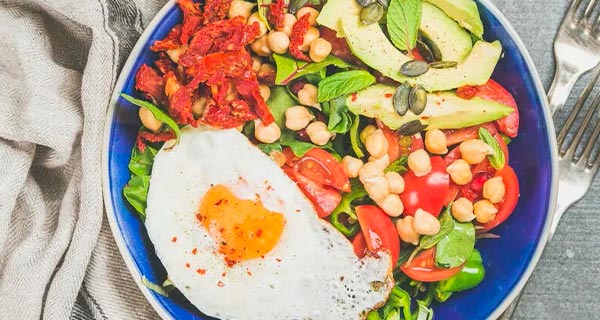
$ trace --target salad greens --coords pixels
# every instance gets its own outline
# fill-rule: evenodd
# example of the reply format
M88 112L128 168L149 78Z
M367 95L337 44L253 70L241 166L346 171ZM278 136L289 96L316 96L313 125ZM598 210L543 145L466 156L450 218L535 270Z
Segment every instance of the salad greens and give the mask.
M421 18L421 4L422 0L391 0L388 10L387 17L387 29L393 44L400 50L412 51L415 47L418 38L418 34Z
M475 240L475 229L471 222L462 223L454 220L454 225L452 231L440 239L437 245L435 260L437 266L444 268L452 268L462 265L470 256L474 248Z
M134 98L126 94L122 93L121 95L124 99L137 106L142 107L147 109L160 121L167 125L175 133L177 142L179 142L180 134L180 130L177 124L167 113L151 103L146 101Z
M479 130L479 138L487 144L493 149L494 153L488 156L489 161L492 166L496 169L500 169L504 167L506 162L503 151L498 142L491 134L487 129L481 127Z
M375 83L375 77L370 72L362 70L353 70L349 71L339 72L327 77L320 82L318 86L318 93L317 102L323 102L345 95L359 91Z
M482 281L485 276L485 271L481 255L478 250L474 249L462 268L459 273L447 279L441 281L436 285L434 290L435 294L435 299L441 302L446 301L453 293L470 289L476 287Z
M340 68L346 68L350 66L348 63L332 55L329 56L320 62L308 62L296 60L286 55L273 54L273 59L276 65L276 74L275 83L279 85L285 85L289 83L293 80L305 76L317 74L325 71L326 67L333 66Z
M128 167L131 173L131 176L129 181L123 190L123 195L136 211L142 220L145 220L145 213L147 196L149 185L152 166L157 150L147 145L143 153L136 147L133 148L131 158Z
M350 112L346 104L346 96L342 96L332 100L327 103L322 104L323 108L323 112L329 115L328 126L328 130L331 132L343 134L347 133L350 129L353 123L353 120Z

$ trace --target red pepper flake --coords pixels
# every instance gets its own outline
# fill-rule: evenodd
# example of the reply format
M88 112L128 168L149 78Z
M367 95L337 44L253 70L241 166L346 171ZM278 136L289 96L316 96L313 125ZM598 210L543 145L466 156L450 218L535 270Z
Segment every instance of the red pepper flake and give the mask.
M468 86L459 87L456 91L457 96L461 98L469 100L476 96L478 92L479 91L477 87L473 86L470 86L466 85Z
M300 213L302 211L300 209L296 209L295 211L296 213Z
M175 243L177 241L177 237L173 237L171 240L172 243Z
M252 276L252 273L248 270L247 269L247 274L250 276Z
M267 16L268 21L274 25L277 29L280 29L284 27L285 5L285 4L284 0L275 0L274 2L269 5L269 8Z
M197 254L197 248L193 248L191 252L194 256L195 255Z
M392 98L393 96L393 94L389 93L388 93L384 95L386 99L387 98Z
M282 262L282 259L278 258L274 259L278 262Z
M354 102L357 100L357 93L352 93L351 96L351 101Z
M224 283L221 281L220 280L217 284L218 287L224 287Z
M196 272L201 275L202 275L206 274L206 270L204 269L197 269Z
M300 49L304 41L304 38L310 26L309 18L310 20L310 13L306 13L293 25L291 34L290 39L289 53L296 59L305 61L310 62L310 58L303 53Z
M257 229L256 234L257 237L261 237L263 232L262 229Z
M190 268L190 263L186 263L185 266L186 268Z

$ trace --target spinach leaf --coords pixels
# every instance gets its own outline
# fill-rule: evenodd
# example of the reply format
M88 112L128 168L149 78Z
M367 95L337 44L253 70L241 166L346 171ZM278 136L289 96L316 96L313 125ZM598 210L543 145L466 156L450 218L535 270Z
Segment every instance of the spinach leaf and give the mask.
M463 223L455 221L453 230L446 236L441 239L437 244L435 260L438 267L445 268L452 268L462 265L470 256L474 248L475 240L475 229L471 222Z
M147 197L150 179L149 175L140 176L136 175L132 175L131 178L123 190L123 195L127 200L134 208L138 213L141 219L144 220L146 216L145 213Z
M348 63L330 54L324 61L310 63L297 60L285 55L273 54L273 58L277 68L275 83L282 85L288 84L292 80L305 75L313 74L317 74L323 79L325 75L325 67L332 65L341 68L346 68L350 66Z
M122 97L129 102L137 106L145 108L152 112L153 115L160 121L164 123L173 130L176 136L177 142L179 142L180 136L180 131L179 127L175 121L165 112L153 104L149 102L142 100L134 98L133 97L123 93L121 93L121 97Z
M143 153L141 153L137 147L133 148L130 160L128 167L131 173L139 176L150 175L154 158L157 152L157 150L147 145Z
M398 49L403 50L412 51L416 44L422 13L421 0L391 0L387 14L387 28L391 41Z
M408 158L407 156L403 156L388 165L384 170L385 173L392 171L392 172L396 172L400 174L404 174L408 169L407 168L407 164Z
M359 126L360 124L360 115L356 114L355 113L355 118L351 126L349 136L350 134L350 142L353 150L355 154L358 158L361 158L365 156L365 155L362 149L362 143L360 140Z
M349 131L352 125L352 120L350 116L350 112L346 104L346 96L342 96L337 98L330 101L329 106L329 113L328 130L332 132L343 134Z
M326 101L361 90L369 86L375 82L375 77L368 72L363 70L354 70L337 73L325 78L319 83L317 100L320 102Z
M296 102L292 95L290 94L285 86L272 86L271 89L271 93L269 98L266 102L277 124L281 129L285 128L285 111L290 107L296 105Z
M486 128L480 127L479 130L479 138L487 144L493 148L494 154L488 155L488 159L490 163L494 168L498 170L504 167L506 162L505 160L504 153L501 148L498 142L491 134Z

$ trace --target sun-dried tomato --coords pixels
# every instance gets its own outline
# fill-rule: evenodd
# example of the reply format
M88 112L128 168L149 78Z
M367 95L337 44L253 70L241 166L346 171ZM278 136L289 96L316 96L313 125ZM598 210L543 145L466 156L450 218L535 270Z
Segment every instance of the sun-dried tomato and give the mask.
M164 52L160 52L162 53L159 53L159 57L160 58L155 61L155 65L159 72L164 75L165 74L169 72L173 72L177 71L171 59Z
M207 0L204 9L204 17L205 23L209 23L218 21L222 20L227 16L232 0Z
M243 77L234 78L234 82L238 91L239 95L247 101L253 108L253 110L256 114L262 121L266 125L268 125L274 121L274 119L268 106L261 95L258 85L258 82L253 72L245 73Z
M145 64L143 64L139 69L135 77L135 88L140 91L148 98L152 100L155 104L160 105L164 102L164 83L163 78L159 75L155 69Z
M145 131L139 131L136 141L136 145L140 152L144 153L147 143L151 143L164 142L176 138L176 136L172 130L157 133Z
M169 99L169 103L168 112L171 117L179 124L190 124L196 127L197 123L194 117L192 111L192 98L194 89L187 86L181 86Z
M203 21L203 17L202 12L200 9L200 3L195 3L191 0L178 0L178 4L183 13L183 24L182 31L180 35L180 40L181 44L187 44L190 38L197 30L201 25Z
M209 80L213 74L222 73L225 77L232 78L239 77L245 73L251 71L252 61L251 57L248 52L243 49L242 50L230 52L220 52L207 55L200 59L199 63L192 68L188 68L188 73L195 75L192 81L187 85L189 85L194 87Z
M214 74L206 81L206 85L210 87L211 93L213 98L217 104L223 104L225 101L229 87L229 81L222 72L219 72Z
M182 33L182 26L179 24L173 27L169 33L164 39L155 41L149 49L156 52L159 51L163 51L172 50L177 48L181 46L180 38Z
M300 48L304 41L304 37L308 30L310 26L309 17L310 19L310 14L308 13L304 15L293 25L292 30L290 37L289 53L296 59L305 61L310 62L310 58L304 53L300 50Z
M274 2L269 5L269 8L267 16L268 21L272 24L277 28L279 29L283 28L284 24L285 8L285 4L284 0L275 0Z
M275 84L276 75L276 71L273 69L268 68L262 69L261 67L261 69L257 74L257 76L259 83L271 86Z
M250 120L253 120L257 118L256 114L251 109L249 105L245 101L238 99L233 99L235 100L227 101L223 104L209 103L202 119L205 122L210 125L223 128L234 128L239 126Z

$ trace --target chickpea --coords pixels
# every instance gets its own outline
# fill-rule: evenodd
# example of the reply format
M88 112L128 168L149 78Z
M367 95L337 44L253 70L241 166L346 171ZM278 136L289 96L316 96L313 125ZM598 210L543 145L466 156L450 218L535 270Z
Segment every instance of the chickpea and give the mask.
M422 149L419 149L409 154L408 159L408 166L414 173L418 177L426 175L430 172L432 168L430 158L426 151Z
M403 192L405 187L404 179L403 178L400 174L396 172L391 171L386 173L385 172L385 177L388 181L390 192L394 194L399 194Z
M297 21L296 17L294 15L287 13L286 13L283 20L283 24L284 24L283 28L278 29L278 31L282 31L285 32L288 37L291 35L293 26Z
M227 100L232 100L237 98L238 96L238 92L233 81L229 81L228 89L226 97Z
M359 180L364 184L366 184L370 182L375 178L383 177L384 175L383 170L377 163L370 161L363 165L363 166L359 171Z
M384 200L387 195L389 195L389 188L386 178L380 176L370 178L364 186L370 198L376 202L380 202Z
M379 158L386 154L388 150L388 143L382 130L378 129L373 132L367 137L365 142L365 146L368 152L374 157Z
M288 36L285 32L281 31L273 31L268 34L267 38L267 42L269 46L272 51L278 54L282 54L286 53L290 44L290 41Z
M181 45L181 46L175 49L165 51L173 62L178 63L179 58L181 55L181 54L185 53L188 47L187 45Z
M461 159L457 159L449 165L446 169L450 176L453 182L459 185L464 185L468 183L472 180L472 174L470 166L465 160Z
M436 154L445 154L448 152L447 145L447 140L445 135L442 131L438 129L433 129L435 130L430 130L426 132L425 140L425 144L429 152Z
M493 149L487 144L481 140L477 139L471 139L463 142L459 145L459 149L461 153L463 159L470 164L478 164L482 162L486 157L486 156L494 153Z
M240 0L233 0L231 3L228 14L229 19L233 18L237 16L241 16L245 18L246 20L250 17L252 10L256 4L254 3L244 1Z
M494 203L498 203L502 201L505 195L505 186L502 177L493 177L485 182L483 186L483 196L491 202Z
M269 86L262 84L260 84L259 87L259 91L262 98L266 101L269 99L271 92Z
M404 211L404 207L402 202L400 198L397 194L387 194L383 199L383 200L378 203L379 207L387 214L392 217L397 217L401 215Z
M193 101L192 108L192 113L197 116L199 116L203 114L206 107L208 103L208 99L204 96L200 96L200 97Z
M471 221L476 218L473 212L474 208L473 203L465 197L461 197L453 202L451 209L452 215L457 221L462 222L467 222Z
M398 234L402 241L413 244L414 245L418 245L420 236L415 230L413 225L414 225L414 216L407 216L403 218L398 220L397 220L395 225L397 230Z
M139 116L142 123L144 127L154 132L157 132L162 126L162 122L156 118L152 112L148 109L141 107L143 108L139 108Z
M386 152L382 157L378 158L373 157L369 157L369 162L371 162L377 165L383 173L384 170L390 163L389 157Z
M309 51L309 55L312 61L316 62L320 62L326 59L329 54L330 54L332 50L332 46L330 42L322 38L317 38L311 43Z
M482 223L486 223L494 219L498 211L494 204L487 200L481 200L476 202L473 206L474 214L477 222Z
M173 76L171 77L167 77L165 84L165 89L164 89L166 97L170 97L173 95L181 88L181 83L176 79L177 78Z
M265 63L261 65L257 74L257 75L259 78L264 77L270 77L271 74L274 77L276 73L276 69L274 65L269 63Z
M280 151L276 150L273 150L269 155L269 156L272 160L276 162L279 167L283 167L283 166L287 161L287 159L284 153Z
M320 37L320 33L318 29L314 27L310 27L307 31L304 37L302 45L300 46L300 50L307 52L310 48L311 43L316 39Z
M261 120L255 120L255 138L259 141L265 143L272 143L278 140L281 135L281 131L278 125L274 122L266 126L262 122Z
M257 12L251 14L248 18L247 23L248 25L252 25L254 23L258 23L259 27L259 37L266 35L267 31L267 27L265 23L261 18Z
M315 86L311 84L308 83L304 85L302 89L298 91L298 98L299 102L303 105L314 107L320 110L320 105L317 101L318 88Z
M267 36L262 36L254 41L251 45L251 48L257 55L266 57L271 56L272 52L267 42Z
M300 106L293 106L285 110L286 127L291 130L295 131L303 129L314 119L314 116L310 113L306 107Z
M311 7L301 7L296 13L296 18L299 19L306 14L310 14L308 21L309 21L310 26L315 26L317 25L317 21L316 21L319 14L319 11Z
M252 66L252 70L258 73L261 67L262 63L259 57L253 56L252 55L252 60L253 62Z
M441 226L437 218L430 213L421 209L417 209L414 216L413 226L416 232L422 235L433 235L437 234L440 230Z
M341 165L346 175L350 178L354 178L358 177L360 169L363 167L363 162L361 159L355 158L351 156L346 156L341 160Z
M327 126L324 122L316 121L309 124L306 128L306 132L310 139L314 144L322 146L326 144L330 139L333 135L327 130Z
M367 137L377 129L374 125L368 125L360 132L359 136L360 140L364 145L366 142Z

